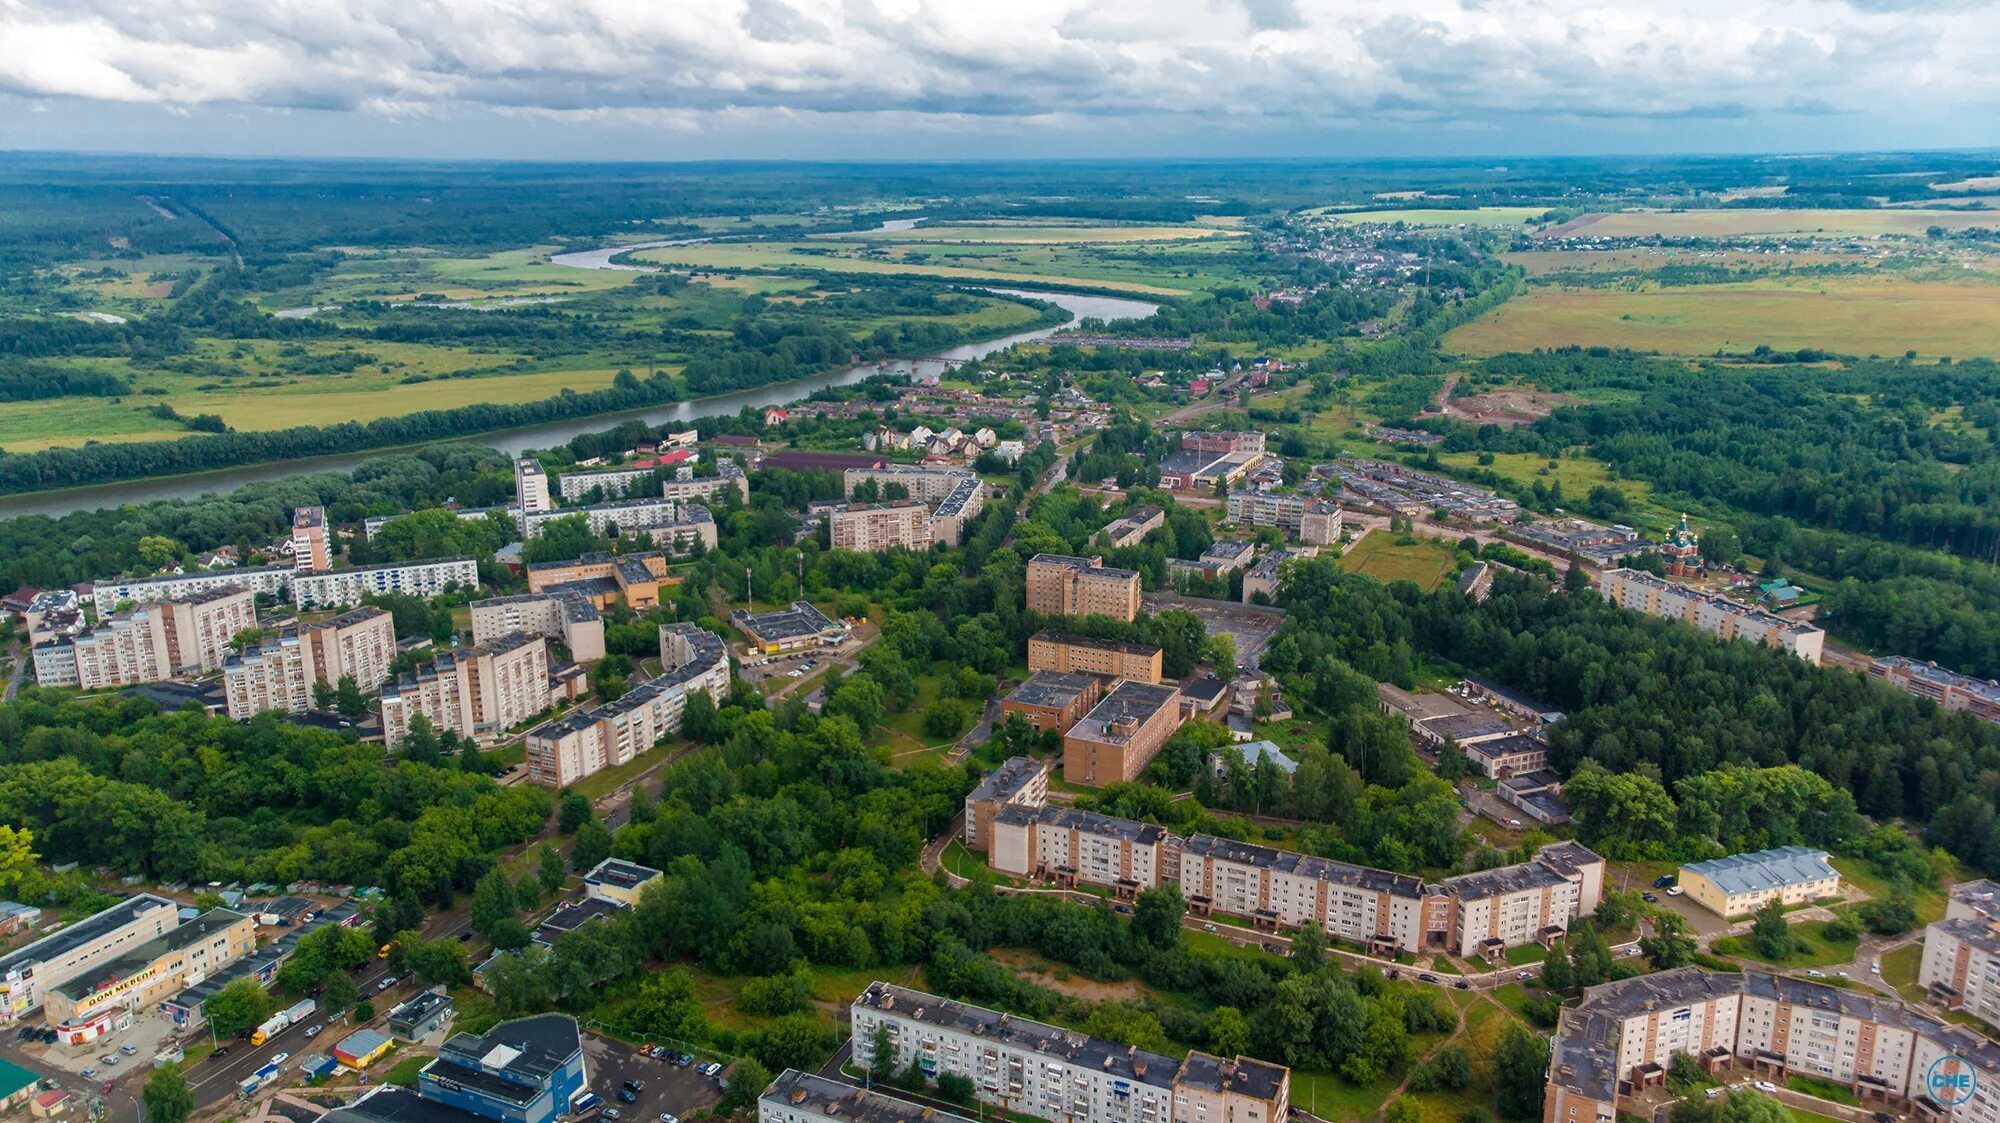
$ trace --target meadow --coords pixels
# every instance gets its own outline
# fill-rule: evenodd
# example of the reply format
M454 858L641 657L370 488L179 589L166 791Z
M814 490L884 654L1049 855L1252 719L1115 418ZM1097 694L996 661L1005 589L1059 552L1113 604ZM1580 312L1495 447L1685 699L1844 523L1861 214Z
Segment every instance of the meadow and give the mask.
M1451 550L1429 539L1419 539L1406 544L1386 532L1375 531L1367 534L1346 548L1339 559L1340 567L1348 572L1365 574L1385 583L1401 580L1413 581L1428 591L1442 582L1452 571L1456 558Z
M1444 348L1463 354L1481 355L1574 345L1615 347L1680 354L1749 351L1762 344L1780 350L1816 348L1857 355L1899 355L1910 349L1925 357L2000 356L2000 289L1989 284L1913 282L1889 277L1859 276L1621 290L1537 288L1445 336Z
M1913 209L1730 209L1711 210L1595 212L1543 232L1543 236L1704 238L1809 235L1832 237L1922 236L1933 224L1949 230L1994 226L2000 219L1990 212Z

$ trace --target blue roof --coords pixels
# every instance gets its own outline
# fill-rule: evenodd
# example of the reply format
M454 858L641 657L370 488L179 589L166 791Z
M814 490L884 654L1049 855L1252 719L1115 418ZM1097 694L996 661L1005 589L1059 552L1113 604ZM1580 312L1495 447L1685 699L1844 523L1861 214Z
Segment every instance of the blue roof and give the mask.
M1803 846L1788 846L1685 865L1683 869L1705 876L1728 896L1765 891L1839 877L1828 862L1826 852Z

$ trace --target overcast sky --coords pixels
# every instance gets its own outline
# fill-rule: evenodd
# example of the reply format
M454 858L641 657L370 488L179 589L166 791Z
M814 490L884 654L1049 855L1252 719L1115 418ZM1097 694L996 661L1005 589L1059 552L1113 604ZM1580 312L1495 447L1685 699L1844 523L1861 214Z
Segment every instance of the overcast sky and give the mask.
M218 154L606 159L1445 155L1952 147L2000 145L2000 0L1155 0L0 0L0 147Z

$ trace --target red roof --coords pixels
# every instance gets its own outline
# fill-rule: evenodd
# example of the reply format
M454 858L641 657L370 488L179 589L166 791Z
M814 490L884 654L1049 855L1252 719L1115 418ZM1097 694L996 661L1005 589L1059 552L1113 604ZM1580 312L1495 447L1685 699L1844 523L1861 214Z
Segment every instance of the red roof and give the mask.
M756 437L737 435L718 435L710 439L714 442L732 446L745 447L754 447L759 443Z

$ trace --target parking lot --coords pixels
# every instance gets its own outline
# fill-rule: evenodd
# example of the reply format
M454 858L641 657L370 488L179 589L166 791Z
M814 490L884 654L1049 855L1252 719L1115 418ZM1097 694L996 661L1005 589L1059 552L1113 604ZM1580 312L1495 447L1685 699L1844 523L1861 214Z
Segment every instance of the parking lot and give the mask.
M657 1120L663 1112L683 1119L720 1099L721 1085L716 1079L703 1075L693 1066L681 1067L667 1060L642 1056L637 1048L621 1041L586 1033L583 1039L589 1089L606 1101L601 1118L615 1118L630 1123ZM634 1103L626 1103L617 1098L622 1084L628 1079L642 1082L644 1086Z
M1147 613L1157 613L1169 609L1181 609L1191 612L1201 620L1211 634L1219 632L1230 634L1235 640L1237 661L1245 672L1255 673L1260 655L1285 618L1281 612L1267 607L1243 605L1228 601L1189 597L1154 592L1142 595L1142 605Z

